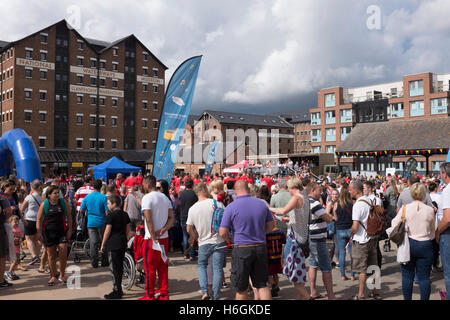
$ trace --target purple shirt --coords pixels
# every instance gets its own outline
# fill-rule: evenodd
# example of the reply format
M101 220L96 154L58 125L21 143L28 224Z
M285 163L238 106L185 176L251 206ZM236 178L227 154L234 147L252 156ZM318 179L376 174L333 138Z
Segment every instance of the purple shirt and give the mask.
M266 204L262 199L255 198L250 195L238 196L230 205L228 205L225 209L220 227L231 229L233 236L233 245L266 244L265 223L274 220Z

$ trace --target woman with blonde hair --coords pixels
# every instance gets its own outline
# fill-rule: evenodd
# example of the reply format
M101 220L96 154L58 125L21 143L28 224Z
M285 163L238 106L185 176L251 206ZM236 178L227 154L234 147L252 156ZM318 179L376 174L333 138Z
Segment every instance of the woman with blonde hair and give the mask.
M401 265L402 279L402 287L403 295L405 300L411 300L415 275L417 275L419 285L421 300L429 300L431 288L430 275L431 269L433 262L433 241L435 238L435 216L434 209L422 202L425 198L427 193L425 187L422 183L415 183L410 187L410 192L413 202L403 206L399 211L397 215L392 221L392 227L396 227L400 222L403 216L406 221L408 228L407 234L410 247L410 262Z
M36 223L39 210L40 206L42 203L42 183L38 180L34 180L31 184L31 192L25 199L21 206L21 210L24 214L26 222L25 229L25 234L27 245L31 255L31 260L27 265L32 265L40 261L39 256L41 250L42 244L37 234Z
M292 197L286 206L282 208L269 208L272 213L281 216L289 215L288 222L288 232L283 259L286 263L283 268L283 272L293 284L297 292L296 300L307 300L311 298L305 287L306 279L307 281L306 260L302 247L306 249L305 247L308 242L310 204L308 199L303 196L301 192L303 188L301 181L297 178L291 178L287 183L289 191Z

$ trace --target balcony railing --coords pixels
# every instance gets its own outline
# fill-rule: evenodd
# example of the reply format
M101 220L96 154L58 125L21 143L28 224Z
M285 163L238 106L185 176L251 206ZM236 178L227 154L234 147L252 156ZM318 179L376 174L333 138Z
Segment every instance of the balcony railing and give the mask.
M370 96L366 96L368 95L362 96L353 97L347 98L349 97L344 98L344 104L349 104L361 102L378 100L382 99L403 98L404 94L403 91L399 91L396 93L384 93L380 95Z
M402 109L403 110L392 111L388 112L388 119L397 118L403 118L404 116L404 110Z
M326 119L325 123L328 124L335 124L336 122L336 118L334 117L332 118L326 118Z
M341 114L341 123L347 123L354 122L354 117L352 116L342 116Z
M329 142L336 141L336 135L326 135L326 142Z
M431 106L431 113L432 115L437 114L443 114L448 113L448 106Z
M311 138L311 142L321 142L321 136L317 135L319 136L316 136L312 135Z
M311 119L311 125L320 125L321 123L321 119Z

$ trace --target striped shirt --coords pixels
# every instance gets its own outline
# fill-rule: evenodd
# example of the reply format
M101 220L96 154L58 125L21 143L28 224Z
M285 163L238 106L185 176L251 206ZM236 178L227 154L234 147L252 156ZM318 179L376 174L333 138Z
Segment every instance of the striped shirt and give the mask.
M325 239L327 236L327 225L326 221L321 218L322 215L326 214L326 210L319 201L309 196L309 200L311 211L311 221L309 224L310 235L310 239L314 240L315 239Z
M79 211L84 198L95 191L93 187L89 185L85 185L85 186L80 187L75 194L74 198L77 200L77 212Z

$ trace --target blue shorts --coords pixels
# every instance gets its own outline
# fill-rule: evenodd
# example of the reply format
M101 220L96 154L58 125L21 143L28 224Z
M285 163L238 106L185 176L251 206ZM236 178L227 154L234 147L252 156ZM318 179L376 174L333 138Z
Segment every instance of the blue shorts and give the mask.
M328 248L326 242L326 238L317 240L310 239L310 249L309 264L311 268L319 268L323 272L331 272L332 268L331 267L330 254L329 256Z

